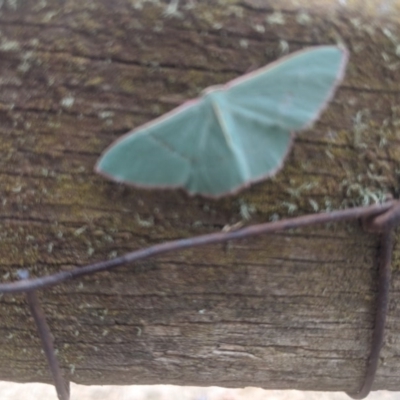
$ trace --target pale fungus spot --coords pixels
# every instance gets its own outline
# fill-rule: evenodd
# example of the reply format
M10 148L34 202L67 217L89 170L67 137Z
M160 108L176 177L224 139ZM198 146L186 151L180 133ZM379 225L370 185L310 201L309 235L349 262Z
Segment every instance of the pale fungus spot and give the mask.
M284 15L280 12L274 12L274 13L268 16L267 15L266 22L272 25L281 25L285 24L285 20Z
M64 107L69 108L73 105L75 101L74 97L70 96L65 96L61 101L61 105Z

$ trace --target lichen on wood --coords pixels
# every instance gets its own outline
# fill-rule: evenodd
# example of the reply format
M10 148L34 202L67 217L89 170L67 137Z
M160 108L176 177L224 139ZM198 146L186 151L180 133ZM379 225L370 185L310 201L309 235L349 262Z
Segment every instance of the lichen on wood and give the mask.
M388 193L398 196L400 171L398 48L399 24L394 13L358 14L356 1L346 9L339 5L315 7L308 1L299 6L286 1L272 7L264 1L180 1L178 9L167 12L168 2L135 0L43 2L29 0L23 3L7 1L0 7L0 152L1 210L0 275L4 281L15 279L15 271L23 267L36 277L110 257L151 244L223 229L226 225L246 224L375 202ZM176 253L65 284L40 293L55 339L61 364L70 380L84 384L151 384L162 383L234 387L257 386L271 389L336 390L356 391L363 379L373 323L376 285L376 237L363 233L357 223L326 226ZM179 191L140 191L107 181L92 172L98 155L121 134L167 111L211 85L225 82L299 48L330 43L344 43L352 54L346 78L327 111L313 129L300 134L284 169L274 178L237 195L215 201L189 197ZM22 295L0 297L0 379L16 381L51 381L39 342ZM386 344L375 388L399 390L396 376L398 344L398 251L395 247L391 305Z

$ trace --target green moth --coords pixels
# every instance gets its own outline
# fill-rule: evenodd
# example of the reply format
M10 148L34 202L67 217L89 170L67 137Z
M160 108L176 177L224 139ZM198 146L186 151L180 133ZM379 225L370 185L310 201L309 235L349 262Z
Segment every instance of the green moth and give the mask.
M349 54L345 49L335 46L321 46L299 51L253 72L233 80L226 84L207 88L198 99L189 101L168 113L125 134L105 151L96 166L96 171L116 181L144 188L182 188L192 195L196 194L214 198L236 193L241 189L275 174L282 166L291 146L294 132L302 130L312 125L333 96L335 89L343 77Z

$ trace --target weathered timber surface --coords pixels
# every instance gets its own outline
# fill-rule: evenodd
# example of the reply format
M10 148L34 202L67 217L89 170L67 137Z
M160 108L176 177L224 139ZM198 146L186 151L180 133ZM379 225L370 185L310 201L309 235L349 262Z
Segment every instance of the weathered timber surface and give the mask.
M241 221L247 224L373 202L388 193L398 196L400 168L400 96L399 25L390 12L376 18L332 8L321 9L304 0L304 5L273 10L266 1L181 1L176 11L165 2L129 0L65 1L3 1L0 10L0 275L3 281L14 280L17 268L28 268L35 277L99 260L162 241L216 231ZM335 390L357 391L365 373L375 311L378 237L364 233L356 222L312 228L170 254L107 273L90 276L39 293L53 332L60 362L69 380L84 384L147 384L215 385L231 387L256 386L272 389ZM180 191L142 191L115 184L92 173L98 155L118 136L197 95L208 85L221 83L303 47L343 42L352 54L346 78L330 106L313 130L299 134L286 166L275 178L232 197L215 201L189 197ZM22 294L0 298L0 379L16 381L51 381L36 331ZM399 390L400 342L399 246L395 247L388 324L382 360L374 388Z

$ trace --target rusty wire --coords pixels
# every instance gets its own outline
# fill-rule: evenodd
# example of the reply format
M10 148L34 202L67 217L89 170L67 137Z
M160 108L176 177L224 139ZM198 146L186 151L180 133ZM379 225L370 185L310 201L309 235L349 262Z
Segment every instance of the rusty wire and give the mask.
M64 378L57 359L56 356L53 343L53 337L40 304L36 291L25 291L26 299L31 313L37 327L39 337L41 341L49 366L53 379L59 400L69 400L69 382L67 383ZM20 279L28 279L29 275L28 270L20 270L18 272Z
M104 261L42 277L29 279L26 271L21 275L22 280L10 283L0 284L0 293L10 293L25 292L29 307L36 324L55 384L56 390L60 400L69 400L69 386L64 379L55 356L50 330L48 326L36 295L36 290L46 288L85 275L112 269L116 267L162 254L183 249L218 243L307 226L325 223L361 219L365 229L381 235L377 308L370 353L367 363L365 378L360 390L356 394L346 393L354 399L361 399L367 396L371 390L379 362L380 351L383 344L385 324L388 306L388 298L390 279L390 268L393 243L393 229L400 223L400 201L391 200L385 203L330 212L314 214L267 223L250 226L236 231L212 233L190 238L166 242L128 253L122 256L109 260Z

